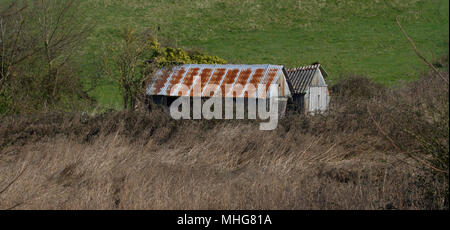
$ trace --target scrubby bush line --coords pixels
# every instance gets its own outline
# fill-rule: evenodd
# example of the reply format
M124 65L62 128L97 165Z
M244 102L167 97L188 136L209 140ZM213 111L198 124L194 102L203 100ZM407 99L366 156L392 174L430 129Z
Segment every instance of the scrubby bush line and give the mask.
M1 157L5 172L1 186L7 184L18 172L19 165L28 165L29 170L4 192L1 202L3 209L24 201L22 208L101 208L135 209L158 208L168 209L225 208L250 209L254 208L311 209L448 209L448 88L432 73L426 73L417 82L405 83L392 88L385 88L359 76L345 77L330 89L333 94L329 113L316 116L307 116L291 112L283 119L276 130L268 132L258 130L257 122L246 120L224 121L220 120L178 121L172 120L163 109L155 108L151 111L129 111L106 113L95 116L65 113L6 117L0 121ZM13 194L17 188L31 192L20 197ZM34 174L43 174L35 182L29 183ZM45 196L33 198L38 190ZM441 171L434 170L421 162L429 164ZM440 72L448 78L448 71ZM56 194L65 194L58 199ZM392 142L401 150L394 148Z

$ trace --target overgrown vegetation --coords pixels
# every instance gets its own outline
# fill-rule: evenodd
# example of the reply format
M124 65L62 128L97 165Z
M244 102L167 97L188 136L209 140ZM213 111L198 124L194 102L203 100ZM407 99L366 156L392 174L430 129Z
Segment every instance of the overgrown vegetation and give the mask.
M423 189L426 203L433 209L444 208L448 209L449 149L449 87L444 80L448 80L448 72L430 73L424 74L417 82L403 83L405 87L396 87L389 89L382 86L370 83L366 78L352 77L341 81L333 87L337 96L336 100L346 100L340 102L338 106L332 109L348 115L338 115L343 119L338 121L347 124L344 120L352 120L357 127L366 126L373 130L389 144L388 148L384 149L384 154L402 155L411 162L401 160L405 165L421 169L426 174L420 179L428 181L424 184L416 185ZM448 69L448 62L442 62Z
M98 85L94 84L87 91L79 74L80 70L86 67L72 60L81 58L77 51L82 47L81 42L89 36L92 26L87 24L80 11L80 5L74 0L62 0L28 1L24 0L1 4L0 27L1 33L0 46L1 50L0 107L0 114L5 114L40 111L45 110L87 110L95 102L86 94ZM155 68L169 65L191 63L205 64L210 63L222 64L227 62L216 56L212 56L196 51L187 51L183 49L170 46L162 46L149 30L140 32L130 27L126 27L118 40L106 45L106 51L103 58L102 72L112 80L120 89L124 109L134 109L138 100L142 99L145 86L144 81Z
M74 53L79 47L80 42L85 38L89 28L82 22L78 9L78 4L73 0L47 0L45 1L13 1L8 4L2 2L0 10L0 106L0 113L18 113L57 109L78 109L85 108L89 98L83 90L77 70L78 66L72 63Z
M172 120L164 110L115 112L94 116L64 113L6 117L0 122L1 152L0 208L38 209L62 209L448 209L448 156L449 152L448 121L448 87L433 73L423 75L419 81L400 85L390 89L375 84L366 78L357 76L343 78L333 88L332 110L325 116L304 116L296 113L288 114L274 131L259 131L257 122L249 120ZM441 73L448 79L448 71Z
M145 95L145 82L156 69L173 65L182 64L225 64L226 61L216 56L212 56L193 51L185 51L184 49L171 47L169 46L165 47L160 44L150 31L138 32L135 29L128 27L123 32L119 41L108 46L108 51L104 57L104 68L106 75L110 77L120 88L123 96L123 109L134 109L138 100L143 103Z

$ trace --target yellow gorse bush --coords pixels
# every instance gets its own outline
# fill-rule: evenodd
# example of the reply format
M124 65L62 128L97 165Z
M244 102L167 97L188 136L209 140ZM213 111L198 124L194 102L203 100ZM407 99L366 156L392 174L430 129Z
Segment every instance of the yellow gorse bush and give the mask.
M192 54L185 50L180 48L168 47L161 47L161 45L155 38L150 44L150 49L152 53L151 59L155 62L158 67L162 67L175 64L227 64L226 60L222 59L217 56L212 56L205 54L198 53Z

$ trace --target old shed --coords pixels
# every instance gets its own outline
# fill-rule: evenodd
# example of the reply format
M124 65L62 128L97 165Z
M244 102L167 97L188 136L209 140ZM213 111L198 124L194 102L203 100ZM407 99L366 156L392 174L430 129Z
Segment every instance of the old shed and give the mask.
M303 112L308 113L312 113L323 112L327 110L329 105L330 97L327 85L325 79L328 75L327 73L320 64L315 64L313 65L300 67L296 68L286 69L289 81L292 85L292 101L296 106L297 109Z
M269 102L273 99L278 99L278 109L281 114L285 113L287 101L291 96L291 89L287 80L287 72L283 66L266 64L260 65L249 65L227 64L223 65L207 64L185 64L166 68L159 69L154 75L150 77L146 92L148 97L156 104L170 105L173 101L179 97L199 97L203 98L218 97L249 100L262 99ZM276 96L271 89L269 91L270 86L277 86ZM264 91L253 90L258 89L258 85L263 85ZM180 91L174 90L183 86L188 90ZM200 89L196 91L195 88Z

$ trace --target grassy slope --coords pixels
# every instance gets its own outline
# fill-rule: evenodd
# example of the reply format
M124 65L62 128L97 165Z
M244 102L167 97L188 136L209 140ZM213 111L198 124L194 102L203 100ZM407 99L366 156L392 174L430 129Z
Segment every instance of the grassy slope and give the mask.
M134 25L139 28L154 28L159 25L162 29L157 36L172 40L174 44L190 48L200 48L211 54L220 56L232 63L269 63L282 64L289 67L309 64L318 60L323 64L332 77L330 81L342 74L353 72L367 75L378 82L390 84L399 79L414 80L417 72L424 68L395 24L395 16L399 16L406 30L416 42L420 50L428 57L448 53L449 19L447 0L377 1L342 1L308 0L302 1L286 0L282 1L198 0L194 1L186 0L152 0L83 0L83 7L88 18L98 25L83 51L83 63L87 65L82 74L90 77L96 70L92 58L101 53L99 47L116 38L119 31L126 25ZM120 107L120 98L115 87L105 82L92 93L98 98L102 107Z

